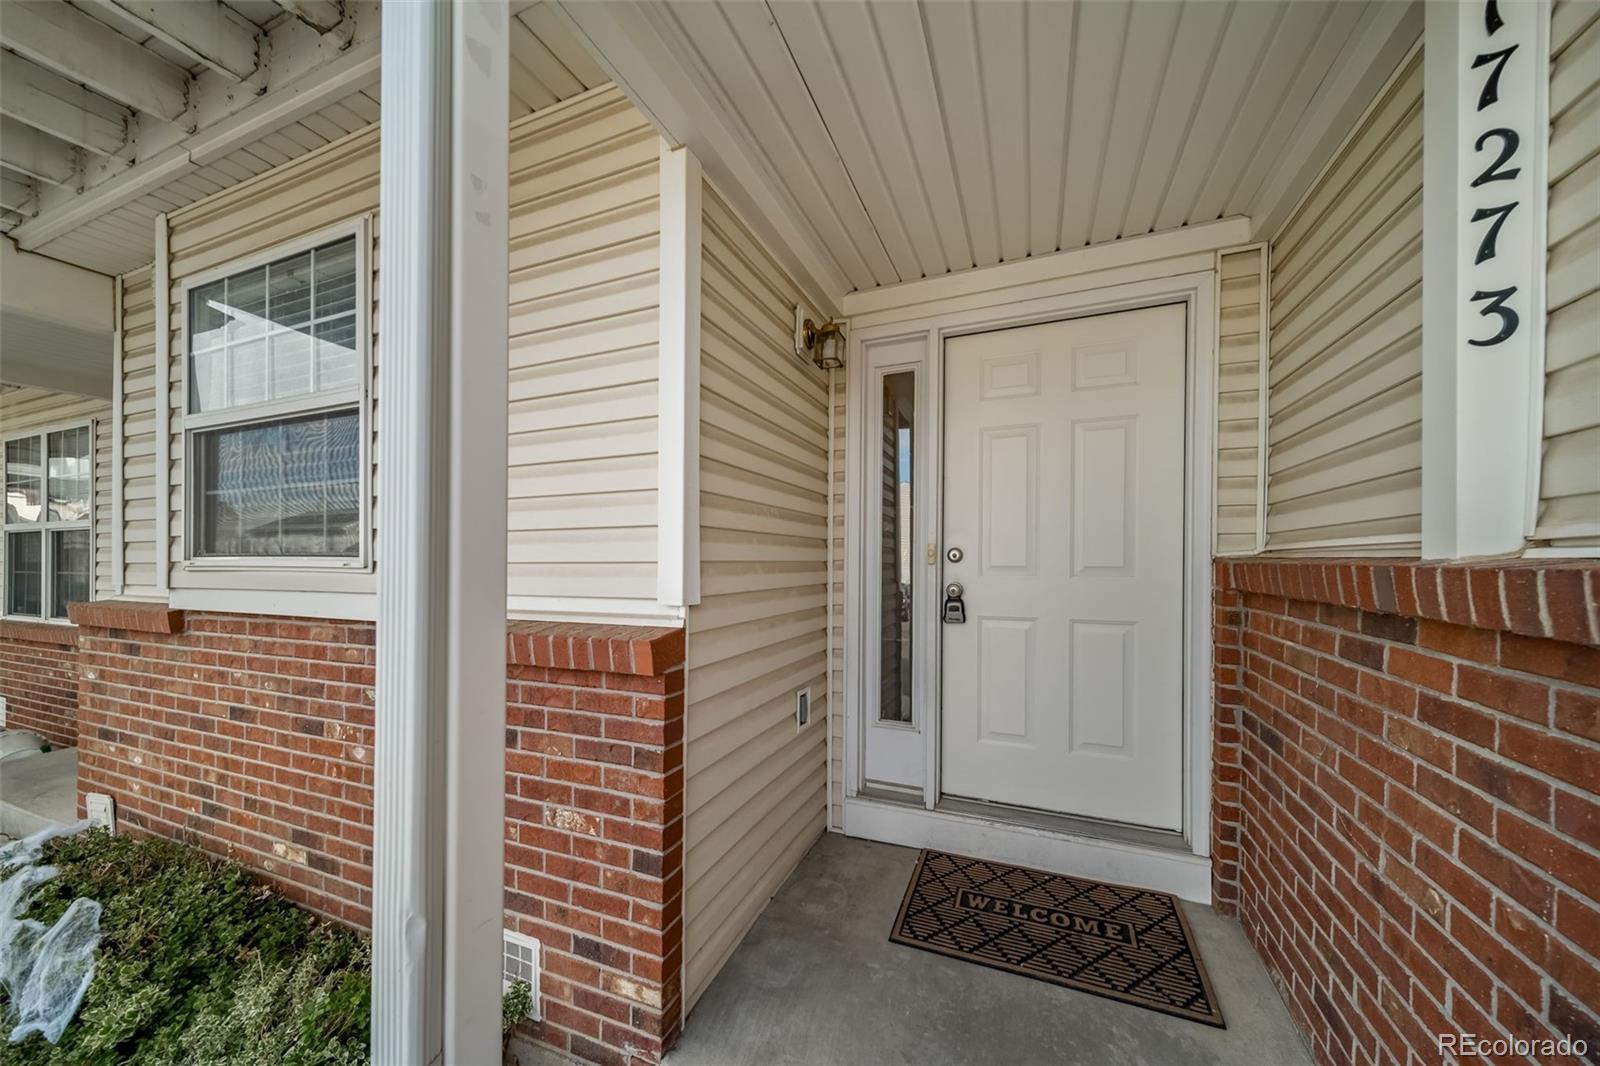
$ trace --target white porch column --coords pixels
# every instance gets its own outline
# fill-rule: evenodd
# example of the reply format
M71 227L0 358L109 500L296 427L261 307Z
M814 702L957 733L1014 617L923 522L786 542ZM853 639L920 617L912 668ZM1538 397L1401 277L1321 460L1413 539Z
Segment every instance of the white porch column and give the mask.
M1534 444L1541 390L1533 387L1543 365L1543 307L1548 5L1490 0L1430 0L1425 10L1422 538L1425 559L1494 555L1520 550L1524 543L1538 456Z
M388 1064L498 1062L502 910L506 560L507 359L508 10L503 0L457 3L386 0L383 12L379 342L380 346L378 568L373 924L373 1061Z

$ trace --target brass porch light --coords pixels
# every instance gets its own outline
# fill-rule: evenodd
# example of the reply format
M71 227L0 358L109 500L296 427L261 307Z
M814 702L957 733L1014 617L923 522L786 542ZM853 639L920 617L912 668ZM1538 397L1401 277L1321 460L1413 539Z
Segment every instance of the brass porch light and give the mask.
M797 306L795 346L796 354L810 359L812 363L820 369L836 369L844 366L845 337L843 323L831 319L819 324L805 315Z

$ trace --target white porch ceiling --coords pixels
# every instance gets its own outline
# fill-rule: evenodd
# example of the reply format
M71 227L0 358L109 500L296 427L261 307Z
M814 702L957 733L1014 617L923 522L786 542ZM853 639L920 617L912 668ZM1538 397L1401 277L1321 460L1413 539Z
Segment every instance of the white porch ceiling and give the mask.
M1421 5L1413 2L1153 0L1125 4L1066 0L926 0L916 3L857 0L657 0L647 3L570 0L561 6L643 108L675 138L705 154L714 177L732 139L743 142L722 177L770 186L758 199L782 212L814 279L836 295L1242 214L1268 232L1291 208L1421 30Z
M155 215L172 211L379 121L379 4L372 0L4 0L0 6L0 229L25 249L111 275L137 269L153 259ZM608 77L545 1L513 3L511 113L514 119L601 84Z

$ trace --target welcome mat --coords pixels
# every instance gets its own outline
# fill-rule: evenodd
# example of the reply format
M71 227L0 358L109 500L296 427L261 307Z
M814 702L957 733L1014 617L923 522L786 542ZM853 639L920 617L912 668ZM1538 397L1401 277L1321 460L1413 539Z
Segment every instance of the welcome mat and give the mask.
M922 850L890 937L891 941L984 965L1218 1027L1226 1026L1181 908L1172 895L1065 876L930 850Z

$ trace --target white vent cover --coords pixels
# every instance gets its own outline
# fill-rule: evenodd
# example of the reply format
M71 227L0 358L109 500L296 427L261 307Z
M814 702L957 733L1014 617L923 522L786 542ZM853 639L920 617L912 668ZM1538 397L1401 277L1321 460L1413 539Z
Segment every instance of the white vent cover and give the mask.
M528 1017L534 1020L540 1020L540 943L537 939L506 928L503 932L503 989L509 989L514 982L520 980L529 982L533 995Z
M6 708L7 710L6 700L4 697L0 697L0 728L4 728L6 723Z

